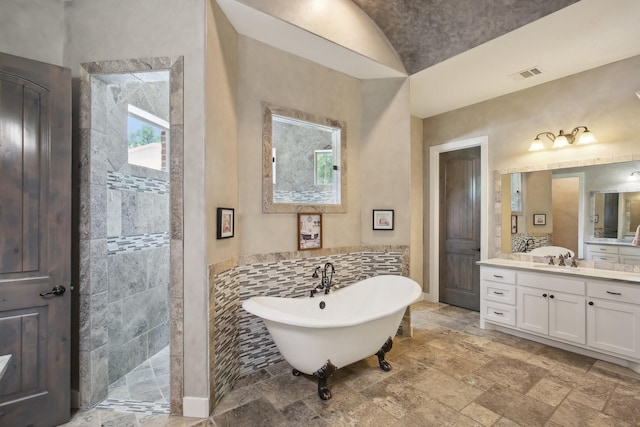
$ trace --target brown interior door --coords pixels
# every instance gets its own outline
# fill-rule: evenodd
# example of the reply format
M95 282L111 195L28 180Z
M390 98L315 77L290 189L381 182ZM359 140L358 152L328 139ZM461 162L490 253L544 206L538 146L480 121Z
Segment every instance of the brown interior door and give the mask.
M480 303L479 267L476 263L480 258L480 228L481 200L480 147L441 153L440 158L440 183L439 274L439 300L445 303L478 311Z
M59 67L0 53L0 355L11 355L7 369L0 381L0 426L52 426L68 421L70 412L70 345L70 291L71 155L71 82L69 70Z

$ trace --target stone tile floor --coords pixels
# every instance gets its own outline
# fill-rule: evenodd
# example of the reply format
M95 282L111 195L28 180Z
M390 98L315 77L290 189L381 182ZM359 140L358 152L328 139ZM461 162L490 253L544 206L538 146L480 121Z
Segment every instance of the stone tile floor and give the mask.
M321 401L317 396L315 380L306 376L294 377L285 361L242 378L231 392L222 399L211 418L200 420L166 416L144 416L97 410L79 412L67 426L160 426L175 427L198 426L456 426L640 426L640 375L628 369L498 332L480 330L478 313L447 305L419 302L412 307L414 338L395 338L393 349L386 355L393 368L389 373L381 371L374 356L338 370L327 382L334 396L330 401Z

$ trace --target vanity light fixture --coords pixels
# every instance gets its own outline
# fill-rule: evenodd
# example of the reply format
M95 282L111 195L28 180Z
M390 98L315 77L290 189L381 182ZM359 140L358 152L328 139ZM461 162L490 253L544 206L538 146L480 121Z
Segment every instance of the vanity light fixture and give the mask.
M545 132L539 133L531 143L528 151L537 151L545 149L545 146L543 142L540 138L540 136L546 136L552 143L551 148L561 148L569 145L574 144L577 135L582 131L579 138L578 137L577 145L583 145L597 142L594 136L586 126L577 126L570 133L565 134L563 130L560 130L557 136L551 132Z
M628 178L628 181L640 181L640 171L636 170L638 171L635 171L631 172Z

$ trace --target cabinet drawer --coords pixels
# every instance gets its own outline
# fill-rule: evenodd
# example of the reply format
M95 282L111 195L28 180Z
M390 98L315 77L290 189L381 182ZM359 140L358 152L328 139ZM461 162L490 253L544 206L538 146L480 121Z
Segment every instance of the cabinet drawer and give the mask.
M532 273L519 273L517 283L520 285L553 291L569 293L581 295L585 295L585 284L584 280L565 278L550 274Z
M500 302L501 303L515 305L516 299L516 290L514 285L488 281L482 281L482 298L488 301Z
M640 265L640 255L620 255L619 260L620 258L619 262L622 264L633 265Z
M605 299L622 302L640 304L640 285L632 285L603 282L587 282L587 293L588 297Z
M483 266L481 270L481 275L483 280L488 280L488 281L504 283L515 284L516 278L516 272L513 270L497 268Z
M620 246L619 249L619 254L622 255L631 255L640 257L640 248L631 246Z
M516 307L502 304L495 302L487 301L485 305L485 309L484 316L485 320L497 323L501 323L506 325L515 326L516 312Z
M609 254L613 254L617 255L618 253L618 247L613 245L593 245L589 244L587 247L589 252L594 254L599 253Z
M590 253L589 258L589 260L594 261L606 262L613 263L618 263L619 259L618 255L614 255L595 253Z

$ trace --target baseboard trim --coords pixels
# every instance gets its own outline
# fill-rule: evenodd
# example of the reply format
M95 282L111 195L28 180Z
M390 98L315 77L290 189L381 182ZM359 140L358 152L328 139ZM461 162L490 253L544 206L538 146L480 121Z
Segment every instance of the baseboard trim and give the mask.
M209 397L198 397L184 396L183 399L183 417L205 418L209 417Z

